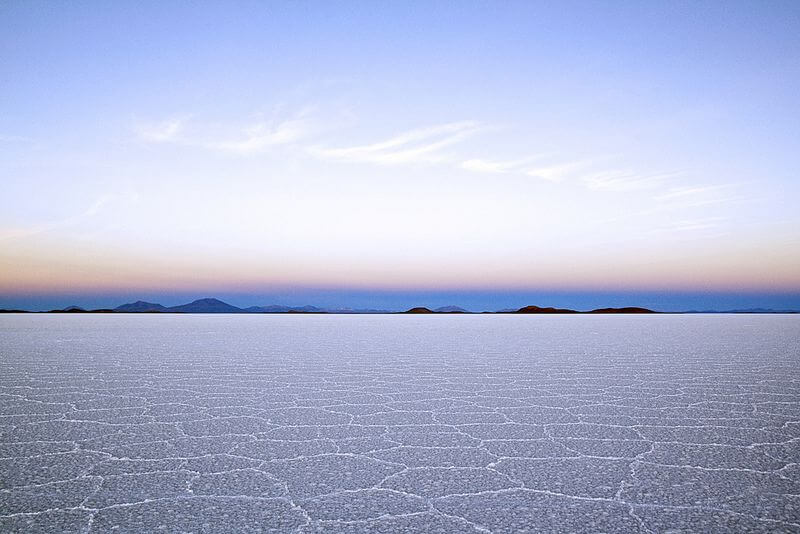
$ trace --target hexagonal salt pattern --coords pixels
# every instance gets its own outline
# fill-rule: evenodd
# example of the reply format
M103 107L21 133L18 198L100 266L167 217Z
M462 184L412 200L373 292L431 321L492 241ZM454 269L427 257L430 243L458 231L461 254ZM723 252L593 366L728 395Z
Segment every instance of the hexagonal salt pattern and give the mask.
M787 316L380 316L0 315L0 532L332 532L800 532L800 316Z

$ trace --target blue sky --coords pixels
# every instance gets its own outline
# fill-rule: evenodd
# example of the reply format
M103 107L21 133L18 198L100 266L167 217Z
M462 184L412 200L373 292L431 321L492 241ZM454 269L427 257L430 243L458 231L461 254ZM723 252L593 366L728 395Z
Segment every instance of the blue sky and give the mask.
M539 296L555 305L589 306L600 298L617 301L632 297L682 307L800 303L800 149L800 6L795 2L544 3L174 2L3 2L0 15L0 305L55 305L83 301L106 305L125 295L229 295L242 304L267 304L261 299L356 306L423 299L492 308Z

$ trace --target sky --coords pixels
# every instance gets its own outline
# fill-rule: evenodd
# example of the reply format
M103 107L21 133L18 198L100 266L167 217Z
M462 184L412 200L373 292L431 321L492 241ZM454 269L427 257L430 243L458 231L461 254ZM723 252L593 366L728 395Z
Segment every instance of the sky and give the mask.
M221 296L238 305L280 304L373 307L454 304L483 310L530 304L565 306L648 305L661 309L800 306L800 2L58 2L8 1L0 3L0 307L110 306L144 297L171 305L204 296Z

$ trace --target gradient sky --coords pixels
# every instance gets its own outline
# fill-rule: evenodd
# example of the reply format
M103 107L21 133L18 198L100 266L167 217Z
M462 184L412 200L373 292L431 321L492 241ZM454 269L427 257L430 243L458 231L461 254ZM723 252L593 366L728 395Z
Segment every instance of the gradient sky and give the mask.
M227 295L240 305L279 303L351 306L460 303L486 309L531 303L581 306L662 302L662 308L771 305L800 308L800 4L796 2L57 2L7 1L0 4L0 306L112 305L139 294L174 304L188 296Z

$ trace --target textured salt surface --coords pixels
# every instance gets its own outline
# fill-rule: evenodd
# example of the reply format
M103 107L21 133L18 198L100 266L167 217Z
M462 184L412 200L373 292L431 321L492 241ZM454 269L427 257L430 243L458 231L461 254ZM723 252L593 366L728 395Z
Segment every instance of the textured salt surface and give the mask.
M0 532L150 532L155 530L205 532L530 532L800 531L800 316L613 316L609 317L473 316L77 316L9 315L0 317Z

